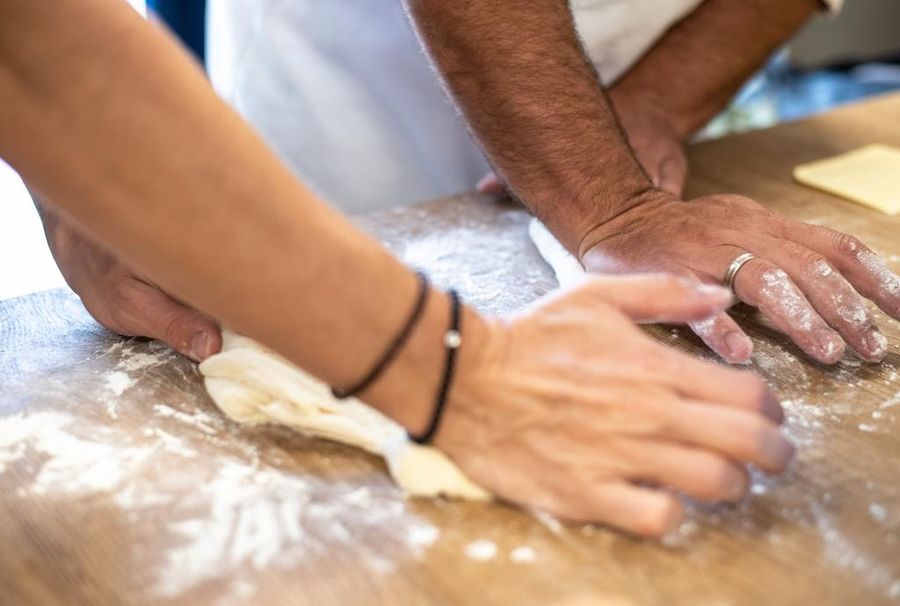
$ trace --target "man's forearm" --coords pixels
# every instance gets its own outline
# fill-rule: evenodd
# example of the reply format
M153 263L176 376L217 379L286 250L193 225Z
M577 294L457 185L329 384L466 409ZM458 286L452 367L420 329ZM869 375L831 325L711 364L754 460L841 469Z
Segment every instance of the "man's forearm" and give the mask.
M649 99L664 110L681 136L686 137L703 125L724 107L750 75L761 67L770 54L786 40L822 6L819 0L706 0L696 11L669 30L664 36L609 92L617 103L626 103L635 98Z
M523 2L519 0L493 0L449 2L445 0L406 0L414 25L446 85L496 170L529 208L544 220L565 246L575 253L585 232L625 210L632 201L652 187L625 140L593 67L582 49L566 2Z

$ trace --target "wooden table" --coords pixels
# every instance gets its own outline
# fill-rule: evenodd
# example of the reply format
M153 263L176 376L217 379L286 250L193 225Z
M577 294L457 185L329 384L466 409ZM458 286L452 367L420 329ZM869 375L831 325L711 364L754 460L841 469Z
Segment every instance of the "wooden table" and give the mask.
M0 303L0 600L5 604L549 604L563 606L595 604L880 604L900 601L900 328L884 321L892 350L881 365L863 365L849 358L832 369L813 364L746 310L737 313L756 341L755 366L787 399L788 429L800 450L796 464L781 478L754 476L753 495L737 507L691 507L687 524L662 543L639 540L601 528L565 525L500 504L405 501L378 460L345 447L295 435L279 428L245 429L225 420L205 394L194 366L157 343L111 336L92 321L70 291L57 290ZM893 96L800 123L698 145L692 151L692 194L730 191L751 195L782 213L858 234L898 267L900 218L889 218L791 184L791 166L875 141L900 144L900 96ZM494 313L517 309L554 287L552 277L526 238L527 217L520 209L472 195L385 213L362 221L405 259L427 268L439 283L458 285L468 301ZM710 357L688 332L659 328L653 332L676 347Z

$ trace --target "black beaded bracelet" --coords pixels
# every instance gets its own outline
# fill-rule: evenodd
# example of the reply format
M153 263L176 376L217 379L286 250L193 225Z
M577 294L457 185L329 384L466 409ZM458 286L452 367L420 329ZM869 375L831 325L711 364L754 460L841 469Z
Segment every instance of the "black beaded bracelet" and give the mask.
M462 341L461 334L461 307L459 295L456 291L451 289L449 293L451 304L451 318L450 327L443 337L443 341L446 351L443 374L436 401L428 427L420 434L416 435L408 432L409 439L419 444L428 444L438 432L445 407L454 372L457 353Z
M391 362L408 339L419 320L426 305L430 290L427 276L421 272L417 272L418 284L418 292L415 304L406 322L397 336L370 372L359 382L349 389L344 390L336 387L332 387L332 394L339 399L344 399L352 397L364 390L374 382Z

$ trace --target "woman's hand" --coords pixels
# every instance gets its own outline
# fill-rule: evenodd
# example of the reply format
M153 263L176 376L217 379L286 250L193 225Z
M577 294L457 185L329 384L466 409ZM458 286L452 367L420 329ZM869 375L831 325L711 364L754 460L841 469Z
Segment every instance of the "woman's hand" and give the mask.
M773 473L785 470L794 450L778 428L783 413L772 392L754 375L702 362L655 342L634 325L634 321L687 322L719 313L731 303L730 294L722 288L703 286L670 276L648 276L591 278L578 289L555 297L516 317L489 325L484 337L472 344L463 359L437 442L472 479L503 498L575 521L605 523L640 535L659 536L677 526L682 514L680 500L670 489L707 501L735 501L745 496L748 486L747 463Z
M107 329L122 335L154 338L165 342L182 354L196 361L201 361L221 349L221 337L218 325L208 317L174 299L121 262L112 254L80 233L47 209L41 209L47 240L56 263L70 287L78 294L89 313Z

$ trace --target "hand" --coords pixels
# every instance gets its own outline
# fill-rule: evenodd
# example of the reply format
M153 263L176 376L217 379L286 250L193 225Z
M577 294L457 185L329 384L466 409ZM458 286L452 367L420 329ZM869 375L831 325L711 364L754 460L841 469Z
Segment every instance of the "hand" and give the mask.
M887 353L887 344L859 293L870 299L893 318L900 318L900 281L873 252L851 236L821 227L793 221L768 211L750 199L732 195L710 196L687 202L657 191L639 204L586 235L578 254L587 270L602 273L668 272L720 285L731 262L745 251L757 256L740 270L733 285L738 299L759 309L775 326L815 360L829 364L840 360L845 351L845 341L866 361L880 361ZM731 362L747 361L752 353L752 342L726 313L690 325L709 347Z
M660 105L643 96L627 96L613 87L609 94L620 123L637 158L656 188L680 197L683 192L688 173L688 163L684 147L683 139L671 122L666 113L659 109Z
M90 314L107 329L122 335L147 337L162 340L184 355L199 362L222 349L219 327L213 320L175 300L120 262L111 254L53 215L43 210L45 229L52 254L68 284L79 295Z
M723 310L733 299L725 289L700 285L669 276L593 277L576 290L544 301L529 312L488 326L485 337L470 346L471 358L460 366L436 445L448 453L472 479L501 497L569 520L604 523L641 535L658 536L674 528L682 516L681 500L667 489L673 489L705 501L737 501L747 494L748 480L745 463L773 472L785 470L794 450L778 429L783 412L766 385L754 375L699 361L656 342L632 324L635 320L678 322L702 318Z
M688 164L682 139L665 113L658 109L658 105L638 97L627 97L614 88L610 92L610 97L620 123L639 162L657 188L677 196L682 194L687 178ZM502 195L506 189L505 185L495 173L489 173L476 184L477 191L489 195Z

